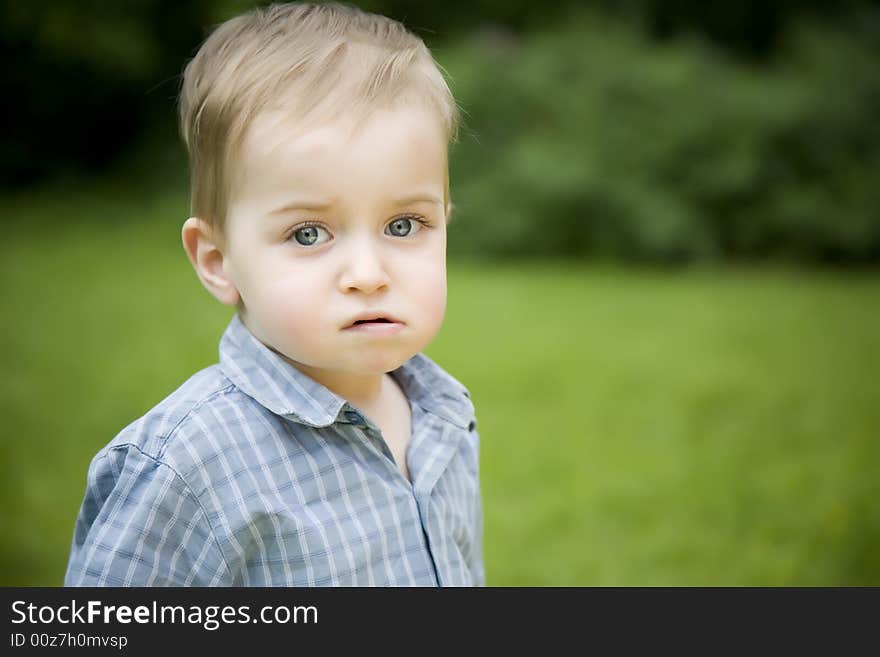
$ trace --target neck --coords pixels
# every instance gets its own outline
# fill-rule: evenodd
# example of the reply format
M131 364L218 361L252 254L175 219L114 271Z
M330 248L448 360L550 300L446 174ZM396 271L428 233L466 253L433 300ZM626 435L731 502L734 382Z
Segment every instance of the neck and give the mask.
M343 372L336 372L315 368L291 361L285 358L289 363L351 404L362 410L376 407L383 397L383 392L387 390L386 386L390 383L390 377L387 373L365 374L355 374Z

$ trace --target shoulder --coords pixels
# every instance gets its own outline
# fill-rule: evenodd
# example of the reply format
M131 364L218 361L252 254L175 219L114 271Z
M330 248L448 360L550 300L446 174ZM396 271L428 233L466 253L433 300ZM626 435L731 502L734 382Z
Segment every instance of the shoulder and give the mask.
M237 422L236 418L250 416L263 410L253 399L243 393L223 373L218 365L213 365L194 374L170 394L143 415L125 427L94 456L93 465L103 460L119 460L120 455L131 452L136 459L146 458L160 465L166 466L187 481L189 472L211 460L211 453L222 449L216 436Z
M207 512L191 479L181 470L185 464L168 449L175 437L199 411L231 392L231 387L213 367L195 374L161 402L121 431L95 455L89 466L85 493L77 518L64 585L97 586L207 585L223 582L229 571Z

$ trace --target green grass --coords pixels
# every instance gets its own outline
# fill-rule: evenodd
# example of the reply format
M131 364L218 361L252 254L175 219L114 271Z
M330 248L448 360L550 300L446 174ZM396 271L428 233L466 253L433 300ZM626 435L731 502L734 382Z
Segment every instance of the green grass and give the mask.
M447 324L427 352L470 388L478 412L485 519L485 556L489 585L880 585L880 389L880 274L734 268L669 272L559 263L482 265L451 262ZM0 457L5 469L0 488L0 585L60 585L89 460L117 431L168 394L191 373L216 361L217 341L231 313L202 291L179 245L179 226L187 210L183 195L105 191L99 199L73 188L41 198L24 196L0 202L9 233L0 247L0 356L2 360Z

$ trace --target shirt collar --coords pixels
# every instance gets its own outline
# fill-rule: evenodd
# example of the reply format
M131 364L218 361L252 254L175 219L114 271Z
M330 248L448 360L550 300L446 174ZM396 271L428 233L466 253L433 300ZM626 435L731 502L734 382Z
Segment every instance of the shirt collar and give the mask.
M285 361L281 356L257 340L236 314L230 322L221 339L219 347L220 365L223 372L238 388L273 413L310 426L325 427L337 421L343 410L354 407L344 399ZM473 428L474 408L466 388L425 355L419 352L392 373L409 399L427 411L463 428Z

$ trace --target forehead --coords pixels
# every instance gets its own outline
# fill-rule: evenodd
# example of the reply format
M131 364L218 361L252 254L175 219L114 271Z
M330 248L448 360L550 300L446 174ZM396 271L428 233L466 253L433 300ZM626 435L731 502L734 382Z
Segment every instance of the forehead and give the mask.
M244 138L237 163L239 190L248 193L276 191L279 186L292 191L305 189L334 196L348 192L391 191L402 186L440 186L437 191L442 195L446 179L447 155L445 134L435 113L426 108L407 106L374 110L363 122L346 116L333 121L299 128L291 118L280 111L266 112L256 117Z

